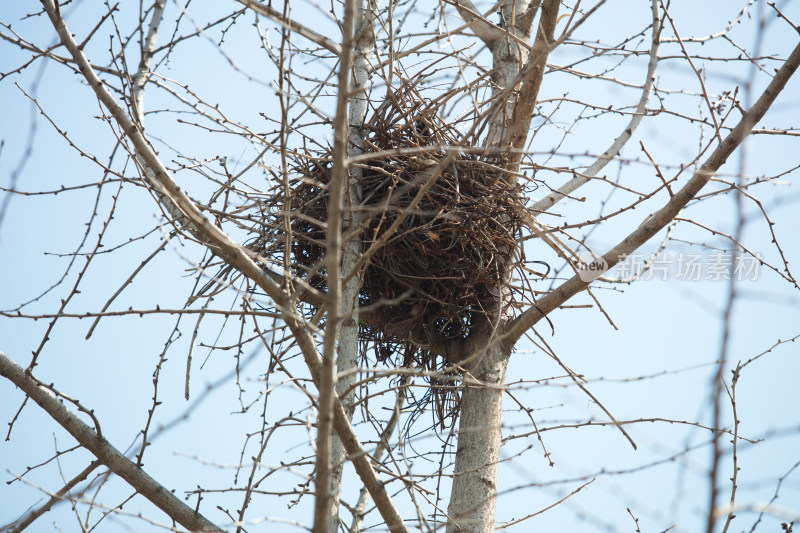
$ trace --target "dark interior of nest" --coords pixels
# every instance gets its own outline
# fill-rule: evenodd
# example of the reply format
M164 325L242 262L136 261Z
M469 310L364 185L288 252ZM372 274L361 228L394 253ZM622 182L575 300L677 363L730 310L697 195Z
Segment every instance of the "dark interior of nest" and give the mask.
M400 219L400 223L371 257L361 274L360 306L371 308L371 324L360 327L361 344L381 362L426 370L440 370L446 362L425 348L431 338L464 340L478 322L496 312L502 283L514 263L521 260L516 242L521 231L523 206L520 185L510 185L490 159L457 147L458 131L440 121L434 110L419 97L406 91L393 93L376 110L367 124L366 159L361 159L355 176L361 191L361 205L357 210L361 229L359 237L362 252L370 249ZM296 156L291 174L291 240L290 261L295 275L322 292L326 290L324 262L329 184L332 170L329 152ZM283 189L276 188L262 235L251 243L254 250L268 257L283 256ZM445 378L431 380L431 388L417 403L435 402L439 421L456 418L458 398L454 391L456 383ZM431 176L449 152L455 155L431 185ZM411 210L410 205L425 186L430 186ZM408 341L411 331L421 342Z

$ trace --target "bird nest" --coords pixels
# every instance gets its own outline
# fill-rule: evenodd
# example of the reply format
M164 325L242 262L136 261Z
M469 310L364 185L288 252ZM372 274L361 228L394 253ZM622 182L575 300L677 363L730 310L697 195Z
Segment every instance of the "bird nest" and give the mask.
M434 341L466 339L483 317L490 319L496 316L514 265L519 263L517 244L522 228L524 206L521 187L506 179L503 170L478 151L459 146L459 133L440 119L435 108L406 87L389 95L365 124L366 137L362 155L350 170L361 196L357 209L358 229L349 236L358 240L359 251L370 256L360 272L359 306L369 310L370 322L359 329L362 343L373 348L377 360L434 371L449 363L431 352L430 347ZM294 156L289 185L290 264L296 276L314 289L326 291L324 261L332 155L330 150L319 153L305 152ZM264 226L269 229L251 243L251 248L267 257L285 257L284 215L287 202L282 186L271 194ZM437 403L440 421L453 411L457 397L447 391L455 386L444 377L438 382Z

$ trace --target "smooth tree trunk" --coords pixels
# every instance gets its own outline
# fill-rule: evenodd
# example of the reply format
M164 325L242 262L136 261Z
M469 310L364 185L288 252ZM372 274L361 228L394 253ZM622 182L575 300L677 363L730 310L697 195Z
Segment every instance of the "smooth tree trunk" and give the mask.
M476 337L468 351L467 366L471 375L481 383L472 385L466 378L462 396L454 476L448 513L447 533L465 532L484 533L494 531L499 459L502 435L502 417L505 380L511 349L496 338L496 332L502 331L508 318L506 311L511 292L503 289L499 301L489 303L496 310L491 320L495 325ZM474 16L478 11L470 0L461 0L458 5L462 16L474 32L492 51L494 72L492 76L493 94L497 100L488 119L488 130L482 144L511 172L505 178L511 185L516 181L515 174L519 166L519 151L524 148L539 92L558 14L559 0L520 0L503 5L499 13L501 23L496 26ZM536 39L529 48L534 19L538 20Z
M372 18L367 0L356 0L357 18L354 33L356 40L353 47L353 69L351 87L353 94L349 101L348 116L348 157L354 157L363 154L366 133L363 128L368 109L367 92L370 81L369 77L370 71L369 58L372 52L372 33L370 29ZM342 289L342 321L340 327L337 350L337 381L335 389L341 400L348 418L353 419L355 392L352 387L358 377L355 371L359 362L359 339L358 296L361 285L360 276L352 276ZM346 454L344 446L338 435L333 435L332 444L331 498L329 508L328 533L336 533L340 527L339 508L341 484ZM360 167L350 166L349 173L348 196L345 200L346 209L343 215L343 234L347 236L357 229L359 224L358 206L361 200L361 190L359 183L362 171ZM359 236L345 241L342 248L341 273L345 278L351 273L361 255L361 240Z
M482 385L466 385L462 393L454 479L448 511L449 519L446 533L464 532L485 533L494 529L499 457L502 433L503 390L510 354L499 342L494 342L476 362L472 375L483 383Z

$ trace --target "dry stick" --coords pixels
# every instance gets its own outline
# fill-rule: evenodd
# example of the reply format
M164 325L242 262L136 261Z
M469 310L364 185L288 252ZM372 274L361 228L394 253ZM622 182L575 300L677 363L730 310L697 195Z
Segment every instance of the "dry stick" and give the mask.
M281 288L273 273L262 269L253 259L253 253L235 242L222 230L208 221L189 197L178 185L148 143L142 132L131 120L127 113L106 89L72 36L65 22L60 16L52 0L40 0L63 44L73 57L80 71L104 106L108 109L123 131L131 140L146 169L150 182L174 207L178 208L200 241L217 253L227 262L259 285L282 311L284 320L294 335L315 383L319 387L321 363L315 342L302 318L297 314L292 296ZM341 439L358 474L371 494L382 517L391 531L406 532L406 528L384 485L378 478L338 398L334 394L334 426Z
M200 314L214 314L227 316L255 316L275 318L280 318L281 314L256 310L243 311L228 309L189 309L183 308L177 309L161 308L158 306L154 309L150 308L140 309L129 308L125 310L117 311L72 313L24 314L20 312L13 313L0 311L0 316L11 318L16 318L31 319L35 320L53 318L73 318L80 319L98 317L120 317L134 315L140 316L154 314L185 315Z
M26 529L39 517L50 510L54 505L67 499L69 491L79 483L87 478L92 471L102 464L101 460L96 460L91 462L88 466L51 497L46 503L36 510L31 512L19 521L0 528L5 531L5 527L16 526L8 533L20 533Z
M701 73L696 67L679 34L677 28L664 3L663 0L659 0L665 15L671 26L685 58L698 79L700 85L702 90L702 94L707 106L712 120L714 124L715 136L721 143L720 125L717 119L714 107L711 103L709 98L707 89Z
M734 425L733 434L731 441L732 448L731 452L732 460L731 468L732 472L730 480L732 484L729 502L731 509L727 516L726 520L722 533L727 533L730 525L735 516L733 509L735 505L738 486L739 458L739 437L740 421L738 417L736 395L736 388L740 375L742 365L740 361L733 373L731 384L728 394L730 399Z
M570 493L564 496L559 500L533 513L529 514L522 518L511 521L495 528L495 531L507 528L539 515L561 504L594 482L597 478L592 478L592 479L584 483L575 489Z
M671 188L668 179L667 181L655 160L647 149L642 141L640 141L640 146L643 152L645 153L651 164L655 170L657 175L667 190L670 197L675 196Z
M658 61L658 53L660 41L660 35L662 26L658 13L657 0L652 0L651 5L653 20L653 28L647 75L640 100L630 121L623 131L603 154L591 164L583 174L577 175L555 191L549 194L531 206L530 210L534 213L542 213L547 211L554 205L588 182L594 176L598 173L615 157L626 144L645 116L655 81L655 72Z
M342 252L342 218L344 203L344 189L349 186L348 163L348 101L350 76L353 60L352 48L356 14L356 0L346 0L344 8L343 33L339 66L337 107L334 124L333 168L329 190L328 218L327 222L325 263L327 283L327 317L323 343L323 359L319 382L316 472L315 486L316 490L313 527L313 533L326 533L328 529L332 468L331 464L333 401L334 395L336 346L342 311L342 280L340 263Z
M193 358L197 343L197 339L199 332L200 326L206 314L205 312L210 304L213 300L213 297L209 297L201 309L193 330L188 353L186 360L185 385L184 397L188 401L190 398L190 378ZM144 450L145 446L141 449Z
M242 4L259 14L266 17L287 29L300 35L340 57L343 53L342 47L334 41L289 18L285 17L283 13L267 5L251 0L237 0Z
M0 375L8 379L38 404L57 422L65 429L86 449L92 453L108 468L126 481L146 498L183 526L191 531L224 531L180 500L169 490L157 482L123 454L110 444L105 438L98 436L96 432L62 404L51 391L43 388L17 364L0 351Z
M383 456L390 447L389 441L398 423L405 397L404 390L402 386L397 389L395 405L393 412L385 428L380 435L380 440L375 451L372 455L376 464L381 464ZM362 487L356 506L355 504L352 514L353 516L350 529L351 532L357 533L361 532L364 517L366 513L366 508L369 498L369 493Z
M165 238L162 243L145 259L141 263L118 289L107 301L102 308L100 313L105 313L116 298L123 292L125 288L133 282L133 280L144 267L159 253L165 248L169 241ZM88 340L92 335L102 316L98 315L84 338Z
M691 37L683 39L683 42L690 43L699 43L703 44L709 41L722 37L724 38L735 27L741 23L742 20L745 16L750 17L753 15L748 14L750 7L754 4L755 0L747 0L746 4L739 12L736 17L730 20L725 28L715 33L699 37ZM669 38L667 37L662 40L663 43L673 43L677 42L677 38Z
M669 224L678 214L700 191L714 175L732 153L749 134L754 125L762 118L788 81L800 65L800 44L798 44L755 104L745 114L737 125L695 173L685 186L672 197L668 203L611 250L603 256L609 269L619 263L621 259L637 249ZM528 330L546 315L589 286L590 282L585 281L576 275L543 298L538 301L538 305L527 310L506 327L504 343L512 345Z

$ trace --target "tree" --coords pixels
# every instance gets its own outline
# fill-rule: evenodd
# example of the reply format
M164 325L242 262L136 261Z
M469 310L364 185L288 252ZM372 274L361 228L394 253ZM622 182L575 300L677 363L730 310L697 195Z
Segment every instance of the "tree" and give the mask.
M34 37L4 21L1 36L15 63L3 69L1 84L42 116L62 147L54 148L31 119L0 208L4 241L25 227L25 247L35 238L22 206L40 197L87 220L80 242L68 254L55 245L63 228L48 223L47 250L68 259L56 283L25 279L26 296L2 303L4 330L24 324L13 349L0 356L0 373L22 392L9 391L9 440L28 442L21 429L37 404L74 439L58 433L54 458L12 475L12 487L37 486L45 500L10 511L8 530L23 530L62 500L77 501L75 515L85 529L117 519L137 525L202 531L259 529L260 520L286 520L314 532L363 529L485 531L520 524L585 493L598 476L604 479L708 451L703 519L706 531L728 530L737 514L758 508L753 530L766 514L790 522L797 516L774 505L797 466L783 462L769 484L774 496L764 508L740 495L740 448L799 434L789 423L758 436L742 434L736 390L743 372L799 335L761 341L761 350L737 347L735 312L745 274L760 266L790 299L800 287L789 266L797 250L779 203L797 201L770 188L797 172L796 160L771 155L796 143L794 106L769 129L760 125L771 106L785 97L800 60L791 4L722 3L707 27L679 2L595 3L523 0L475 5L470 0L444 1L430 14L415 3L267 4L250 0L198 7L193 4L79 5L42 0L40 12L14 16ZM619 417L594 390L603 387L563 361L547 336L576 335L563 317L575 297L615 324L602 289L639 284L668 264L685 270L682 242L705 251L705 277L724 287L719 343L706 393L710 406L700 415ZM704 430L701 443L687 437L678 452L662 452L597 475L559 473L549 482L527 473L519 491L553 483L572 487L535 508L496 520L498 496L515 490L498 478L501 463L517 465L535 449L553 466L548 432L598 424L638 448L633 430L647 421ZM134 421L119 415L126 399L112 397L105 417L96 411L104 387L73 389L77 330L100 350L158 355L149 365L153 395ZM220 463L197 454L196 465L211 464L209 477L146 467L156 444L192 416L230 457L229 421L203 400L226 397L241 420L232 477ZM547 384L577 389L591 405L584 420L549 419L535 395ZM92 164L60 187L25 188L24 180L39 176L44 157L65 162L48 170L67 173L77 154ZM508 377L514 351L534 348L554 364L550 374ZM753 164L777 163L777 168L752 179L742 145L750 136L764 151ZM171 396L177 382L168 355L185 348L184 406ZM662 363L657 373L624 375L623 384L674 374L691 383L681 368ZM697 148L677 161L662 139ZM113 390L132 382L140 396L143 383L118 374L107 379ZM61 80L56 101L38 95L55 76ZM36 478L66 460L74 474ZM661 242L641 265L641 247L660 235ZM66 116L73 90L81 116ZM746 46L742 26L755 28L754 44ZM212 384L197 394L198 371ZM661 129L660 137L640 132L641 124ZM113 356L115 374L132 363ZM652 527L672 527L679 520L668 516ZM59 356L71 372L47 367ZM724 224L715 219L722 205L731 216ZM273 511L276 500L300 511ZM23 368L22 346L34 354ZM738 168L725 162L738 150Z

